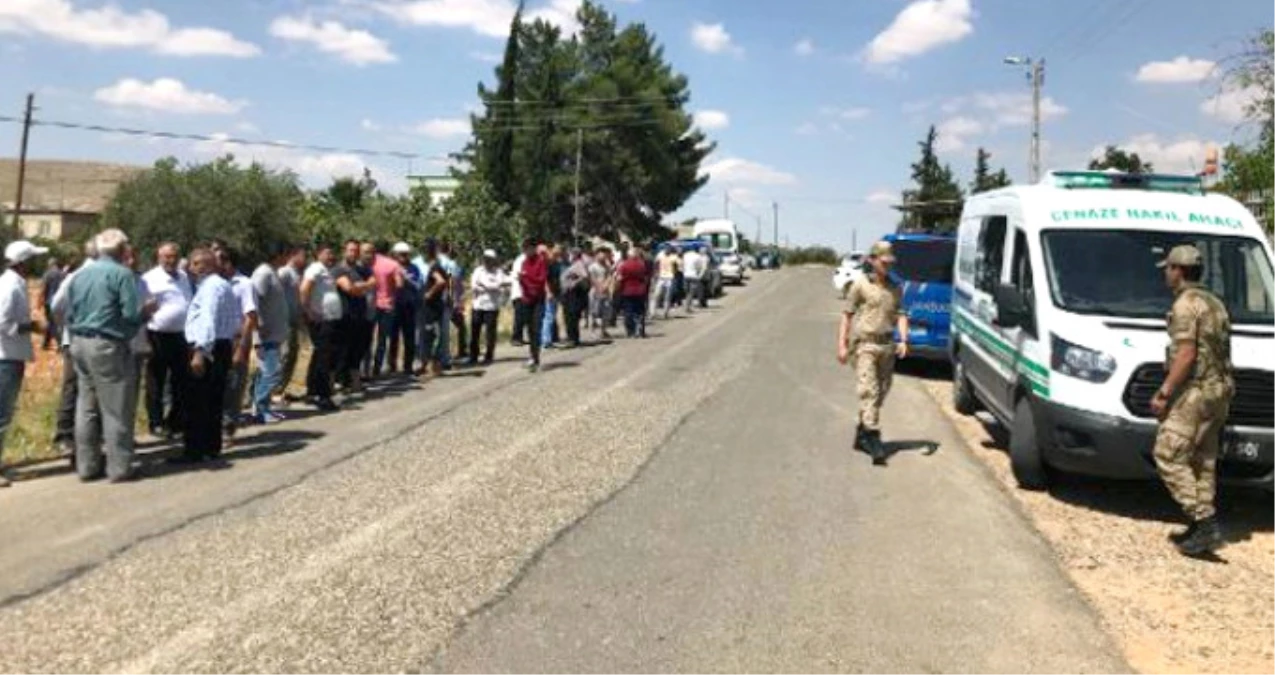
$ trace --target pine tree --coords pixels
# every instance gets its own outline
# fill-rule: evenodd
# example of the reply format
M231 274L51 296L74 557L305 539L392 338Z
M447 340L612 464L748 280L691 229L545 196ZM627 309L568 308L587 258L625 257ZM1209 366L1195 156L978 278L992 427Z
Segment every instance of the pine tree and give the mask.
M483 117L472 117L473 128L485 132L477 134L469 150L474 167L487 182L491 193L498 202L517 208L518 193L515 189L514 164L514 136L519 117L517 107L517 92L519 52L522 30L523 3L521 1L512 20L502 63L496 72L498 83L496 92L492 94L481 82L478 86L478 92L487 109Z
M950 165L941 164L934 147L938 137L935 126L931 126L925 139L917 143L921 150L921 156L918 161L912 164L912 177L915 187L904 191L902 200L908 209L901 224L902 229L931 232L946 229L959 213L963 193L953 174Z
M977 152L974 179L970 186L970 193L974 194L991 190L1010 185L1011 181L1003 168L992 174L989 162L992 155L980 146Z

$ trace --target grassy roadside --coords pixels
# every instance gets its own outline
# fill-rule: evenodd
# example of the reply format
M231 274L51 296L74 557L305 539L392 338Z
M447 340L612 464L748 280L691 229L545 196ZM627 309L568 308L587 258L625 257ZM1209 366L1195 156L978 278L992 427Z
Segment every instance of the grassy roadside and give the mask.
M36 351L35 361L27 365L22 389L19 395L13 422L4 441L3 450L0 454L0 466L15 467L55 459L59 454L52 442L55 427L57 407L60 401L63 361L59 351L39 349L43 335L33 335ZM301 395L305 390L305 376L310 356L310 346L303 336L297 367L289 386L290 393ZM502 309L498 322L498 352L507 343L512 333L512 310L507 307ZM145 401L144 385L140 393L136 429L139 435L146 434ZM456 349L457 332L452 328L452 350Z

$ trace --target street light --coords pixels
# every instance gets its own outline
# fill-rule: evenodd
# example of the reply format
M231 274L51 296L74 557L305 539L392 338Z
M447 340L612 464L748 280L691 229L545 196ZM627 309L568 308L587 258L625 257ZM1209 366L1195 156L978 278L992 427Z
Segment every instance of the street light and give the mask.
M1027 75L1032 87L1032 133L1029 154L1029 168L1030 182L1034 184L1040 180L1040 97L1044 74L1044 59L1034 59L1030 57L1014 56L1008 56L1003 59L1004 64L1015 66L1026 66L1030 68Z

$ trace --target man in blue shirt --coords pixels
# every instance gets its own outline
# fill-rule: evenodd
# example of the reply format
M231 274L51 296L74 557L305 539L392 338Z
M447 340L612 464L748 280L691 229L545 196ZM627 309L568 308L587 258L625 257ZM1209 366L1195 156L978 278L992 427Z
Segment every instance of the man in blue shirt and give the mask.
M188 405L185 417L184 453L174 460L179 463L191 463L218 457L222 449L222 418L227 379L234 352L233 341L240 328L242 312L230 284L219 272L217 262L211 250L200 248L191 252L188 271L197 285L195 294L188 308L185 335L190 354L190 373L186 400Z
M130 343L142 325L144 310L133 271L121 263L129 245L127 236L119 229L109 229L96 236L97 260L77 274L69 290L71 354L77 376L78 388L75 431L76 469L82 481L96 480L105 475L112 483L133 479L134 426L136 389L135 364Z

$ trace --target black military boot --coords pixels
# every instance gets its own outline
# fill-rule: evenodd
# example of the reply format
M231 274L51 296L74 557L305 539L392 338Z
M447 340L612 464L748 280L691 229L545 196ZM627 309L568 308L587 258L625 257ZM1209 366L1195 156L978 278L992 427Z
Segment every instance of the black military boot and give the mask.
M1198 521L1192 520L1184 530L1171 532L1168 535L1169 540L1176 545L1180 544L1190 538L1198 528Z
M1179 551L1188 556L1200 556L1211 553L1222 547L1224 541L1219 523L1215 516L1197 522L1195 531L1178 545Z
M865 433L861 422L856 426L854 443L853 448L858 451L865 451L864 439Z
M881 440L880 431L864 431L864 444L868 452L872 458L873 465L878 466L886 466L887 454L886 449Z

